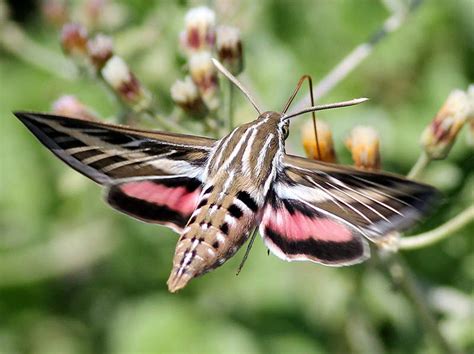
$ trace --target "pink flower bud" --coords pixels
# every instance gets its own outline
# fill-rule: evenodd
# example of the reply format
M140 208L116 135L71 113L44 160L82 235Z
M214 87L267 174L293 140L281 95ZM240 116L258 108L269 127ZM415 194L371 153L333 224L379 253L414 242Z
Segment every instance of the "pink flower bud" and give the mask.
M201 52L191 55L189 62L189 68L191 77L198 89L204 101L210 110L216 110L219 104L218 91L218 81L217 72L211 60L211 54L208 52Z
M76 59L84 60L87 56L87 45L88 37L87 30L82 26L78 24L73 23L69 23L64 25L61 32L61 44L63 49L66 54Z
M88 41L87 46L89 57L92 63L96 69L100 70L105 64L113 55L113 44L112 39L108 36L102 34L98 34L92 39Z
M171 90L171 94L173 101L187 113L192 116L199 118L206 116L208 112L207 108L199 93L198 88L188 75L184 80L178 80L172 85Z
M151 95L141 84L135 76L130 70L123 59L115 55L110 58L105 64L101 71L101 73L105 81L115 92L121 100L135 111L143 111L150 108L152 101Z
M308 120L302 127L302 141L304 149L308 158L325 162L335 163L337 159L335 153L332 135L330 128L326 123L318 119L316 122L317 135L318 139L318 145L316 142L316 137L313 122Z
M374 128L367 126L356 126L351 132L345 142L346 146L351 152L355 167L367 170L376 170L380 169L381 161L379 148L380 142L378 134Z
M223 64L232 74L237 75L242 72L243 68L243 52L241 40L240 36L240 32L237 28L228 26L220 26L217 31L217 35L216 46L219 59Z
M68 21L69 17L68 9L67 4L65 0L43 0L41 3L41 10L42 14L46 20L50 23L56 26L62 26Z
M450 150L460 130L466 121L471 111L471 105L468 96L465 91L457 90L453 90L450 94L444 104L438 112L433 120L425 129L421 136L421 144L428 156L432 159L442 159L446 157Z
M93 121L98 119L94 113L93 113L83 104L75 97L71 95L63 95L53 103L52 110L54 114L70 117L86 120Z
M84 21L88 26L88 28L96 28L99 22L100 22L101 16L106 15L105 7L108 0L85 0L83 3L83 11Z
M201 7L197 7L189 10L185 17L185 30L181 35L181 43L187 53L190 54L200 51L207 51L211 50L215 42L215 13L209 8L203 6Z

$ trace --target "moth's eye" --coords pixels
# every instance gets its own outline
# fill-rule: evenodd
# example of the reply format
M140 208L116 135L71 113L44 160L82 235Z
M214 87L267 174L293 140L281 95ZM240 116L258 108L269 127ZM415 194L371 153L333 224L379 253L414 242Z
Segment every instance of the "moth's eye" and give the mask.
M289 134L289 124L284 124L282 127L283 138L286 140Z

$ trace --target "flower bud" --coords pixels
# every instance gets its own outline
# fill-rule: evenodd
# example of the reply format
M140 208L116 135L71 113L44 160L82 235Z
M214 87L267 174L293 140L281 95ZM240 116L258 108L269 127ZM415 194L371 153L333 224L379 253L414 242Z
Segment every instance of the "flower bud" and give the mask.
M72 23L68 23L63 26L61 33L61 44L63 49L66 54L70 56L74 59L78 59L82 61L87 57L87 45L88 37L87 30L82 26L78 24Z
M379 148L380 142L377 131L373 128L368 126L355 126L352 130L345 142L346 147L351 151L355 167L367 170L376 170L380 169L380 163L381 165Z
M101 71L101 73L105 81L115 92L121 100L135 111L142 111L148 109L151 105L152 98L150 94L141 84L135 76L130 70L124 60L120 57L114 55L107 61Z
M223 64L232 74L237 75L242 72L243 68L243 52L241 39L240 32L237 28L228 26L220 26L217 31L217 35L216 46L219 59Z
M474 147L474 84L468 87L468 93L469 107L470 107L467 119L468 123L468 127L467 140L468 144L472 147Z
M302 140L304 149L308 158L319 160L324 162L335 163L337 159L334 148L332 134L328 125L319 119L316 122L318 145L316 142L316 137L313 122L308 120L302 127Z
M61 26L68 21L69 15L67 5L65 0L43 0L41 3L41 10L42 14L46 20L48 22L56 26Z
M108 0L87 0L83 2L84 21L85 19L87 22L88 28L96 28L100 20L101 16L106 15L105 7Z
M421 144L430 159L442 159L446 157L450 150L460 130L466 121L471 109L468 96L464 91L458 90L454 90L450 94L444 104L438 112L432 122L426 127L421 136Z
M200 51L211 51L215 41L215 12L208 8L203 6L201 7L197 7L189 10L185 17L185 31L181 33L181 43L186 53L191 54Z
M172 85L171 90L171 94L173 101L187 113L194 117L201 118L207 115L208 110L205 104L200 95L197 87L190 77L188 76L183 80L178 80Z
M189 68L191 77L198 89L204 101L210 110L216 110L219 104L218 95L218 81L217 72L211 60L211 54L208 52L202 52L191 55L189 62Z
M89 57L92 63L97 70L101 70L105 64L113 55L113 44L112 39L108 36L102 34L98 34L92 39L87 42L87 46Z
M83 104L74 96L70 95L64 95L55 101L52 106L52 110L54 114L91 121L98 120L95 114L93 113Z

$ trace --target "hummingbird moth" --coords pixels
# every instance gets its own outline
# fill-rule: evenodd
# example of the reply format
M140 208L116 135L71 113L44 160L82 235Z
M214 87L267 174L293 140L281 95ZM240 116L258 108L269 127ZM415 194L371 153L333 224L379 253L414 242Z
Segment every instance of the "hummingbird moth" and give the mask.
M181 289L193 278L218 267L235 254L255 229L259 230L265 244L272 253L285 261L309 261L332 266L350 265L361 262L369 257L369 248L366 240L378 241L388 233L411 226L429 207L437 194L434 188L392 174L367 172L344 166L330 164L291 155L285 153L285 140L288 135L289 119L306 112L355 104L364 100L356 100L328 105L314 106L292 115L270 111L261 113L256 104L236 79L215 60L215 65L245 93L259 113L258 119L235 128L226 136L218 140L188 135L143 130L122 126L39 113L19 112L14 113L28 129L54 154L74 169L106 188L106 202L119 211L146 222L164 225L181 234L176 248L168 286L171 293Z

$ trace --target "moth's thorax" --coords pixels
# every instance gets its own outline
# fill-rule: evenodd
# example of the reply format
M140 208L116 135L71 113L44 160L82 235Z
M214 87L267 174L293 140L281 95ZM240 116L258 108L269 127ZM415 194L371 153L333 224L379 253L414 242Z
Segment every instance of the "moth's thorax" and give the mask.
M254 121L236 128L227 136L216 142L206 168L205 185L198 206L194 212L178 243L175 254L172 274L168 282L170 289L178 289L185 285L191 278L204 273L222 264L234 254L246 240L260 217L258 213L264 203L268 191L275 177L279 155L283 152L283 141L280 124L280 114L273 112L266 112Z

